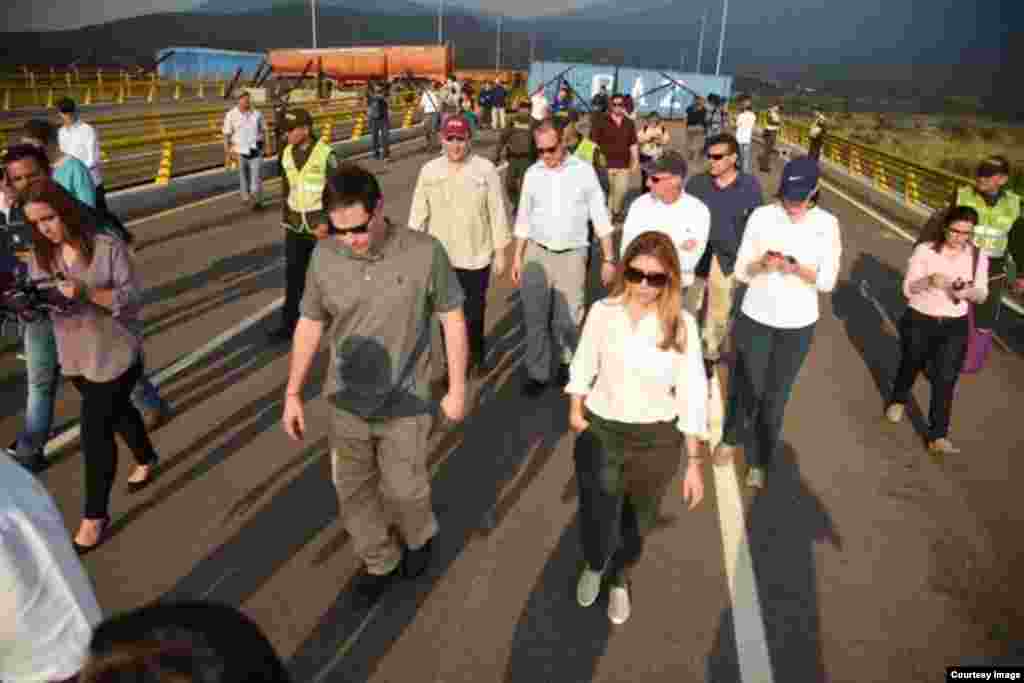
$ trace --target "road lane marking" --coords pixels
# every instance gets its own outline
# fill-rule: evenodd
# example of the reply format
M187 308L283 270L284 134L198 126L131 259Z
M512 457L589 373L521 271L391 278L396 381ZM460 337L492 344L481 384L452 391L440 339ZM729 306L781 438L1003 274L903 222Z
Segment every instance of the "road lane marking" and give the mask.
M774 679L753 563L746 531L744 508L735 466L716 466L712 464L723 552L733 616L734 638L742 683L773 683ZM712 454L721 439L724 405L719 377L716 371L710 382L709 414L710 450Z

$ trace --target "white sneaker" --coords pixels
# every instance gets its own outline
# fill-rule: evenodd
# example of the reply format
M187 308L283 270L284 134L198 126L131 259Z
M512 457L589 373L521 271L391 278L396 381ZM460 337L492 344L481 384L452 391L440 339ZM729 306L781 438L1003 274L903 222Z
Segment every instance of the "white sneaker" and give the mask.
M609 595L608 618L613 624L620 625L624 624L629 619L631 612L631 604L628 589L622 586L613 586L610 590Z
M887 409L885 414L888 421L895 424L900 422L903 418L905 409L903 404L897 403L892 403Z
M591 569L587 566L583 571L579 579L577 587L577 598L578 604L582 607L589 607L595 602L600 592L602 574Z
M746 480L746 486L753 488L763 488L765 484L765 472L763 468L758 466L751 466L748 472Z

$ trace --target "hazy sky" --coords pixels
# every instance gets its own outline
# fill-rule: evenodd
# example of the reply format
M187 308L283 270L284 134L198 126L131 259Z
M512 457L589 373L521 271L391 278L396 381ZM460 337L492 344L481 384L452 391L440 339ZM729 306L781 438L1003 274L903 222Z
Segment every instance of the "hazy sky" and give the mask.
M102 23L115 19L156 12L186 10L198 4L197 0L7 0L11 4L5 9L6 31L17 31L74 28L85 25ZM514 0L455 0L460 4L470 7L476 6L491 11L497 11L503 8L507 16L526 16L583 6L596 0ZM421 4L433 6L438 0L420 0Z

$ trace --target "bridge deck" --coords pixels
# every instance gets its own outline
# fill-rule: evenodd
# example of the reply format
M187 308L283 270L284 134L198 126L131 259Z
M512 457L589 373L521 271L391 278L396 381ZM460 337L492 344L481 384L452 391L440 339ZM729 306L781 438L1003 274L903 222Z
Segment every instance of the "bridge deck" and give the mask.
M325 451L325 404L310 402L310 435L304 448L290 442L279 426L288 352L264 343L276 314L237 334L162 385L177 414L153 436L162 460L160 480L140 495L125 495L123 470L113 497L114 537L85 560L105 610L115 613L161 597L202 597L237 604L258 621L303 681L772 681L758 654L765 644L733 636L749 628L755 593L759 600L771 669L776 681L931 680L960 657L995 655L1003 644L988 639L988 627L1019 619L1020 588L1011 581L1024 571L1019 530L1024 510L1012 504L1024 471L1016 425L1024 364L1017 353L997 351L983 374L965 379L958 391L952 435L965 452L940 464L929 459L914 428L884 423L880 390L895 373L899 348L890 322L902 313L899 280L910 246L845 200L826 192L823 202L841 221L844 253L840 286L822 301L822 318L788 410L779 467L760 496L741 495L756 585L728 581L724 559L736 550L722 539L735 497L728 478L708 472L708 498L698 511L686 513L676 485L635 575L633 617L625 627L610 627L603 600L587 611L575 605L574 585L580 561L566 396L553 390L533 401L520 395L522 327L515 291L505 280L490 292L489 329L500 362L488 381L472 383L472 413L463 429L431 436L436 507L443 527L438 560L428 576L395 589L369 614L353 611L347 585L358 566L339 522ZM233 195L136 223L139 263L147 288L147 360L150 371L165 367L264 309L282 294L283 252L277 204L261 214L242 209ZM397 147L395 164L369 164L381 174L389 216L405 220L416 175L426 158L415 144ZM69 448L42 477L74 530L82 504L80 452ZM23 364L4 354L0 434L13 439L24 403ZM77 418L77 393L65 382L58 403L58 425ZM910 415L919 433L928 390L921 382ZM318 396L327 365L320 359L308 395ZM774 192L778 177L762 177L766 190Z

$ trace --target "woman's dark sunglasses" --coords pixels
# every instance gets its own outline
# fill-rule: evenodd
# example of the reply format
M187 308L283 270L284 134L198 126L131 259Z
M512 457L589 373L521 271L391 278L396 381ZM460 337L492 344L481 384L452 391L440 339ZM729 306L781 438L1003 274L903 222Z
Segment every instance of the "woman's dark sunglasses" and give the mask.
M631 284L638 284L645 280L649 286L656 288L663 288L668 284L669 278L668 274L664 273L649 273L639 269L630 266L625 268L624 273L625 280Z
M718 161L723 159L731 155L727 154L714 154L708 153L706 155L707 159L714 161Z

